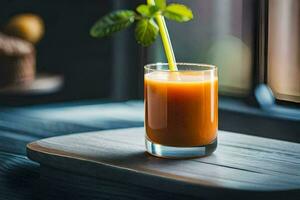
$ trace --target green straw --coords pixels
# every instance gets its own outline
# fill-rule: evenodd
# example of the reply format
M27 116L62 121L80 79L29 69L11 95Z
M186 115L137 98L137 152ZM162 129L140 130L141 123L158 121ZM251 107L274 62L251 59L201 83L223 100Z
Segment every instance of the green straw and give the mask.
M160 33L164 47L165 52L168 62L170 71L178 71L174 54L171 42L164 18L162 15L158 14L155 18L157 22L159 27ZM147 0L148 5L155 5L155 1L153 0Z

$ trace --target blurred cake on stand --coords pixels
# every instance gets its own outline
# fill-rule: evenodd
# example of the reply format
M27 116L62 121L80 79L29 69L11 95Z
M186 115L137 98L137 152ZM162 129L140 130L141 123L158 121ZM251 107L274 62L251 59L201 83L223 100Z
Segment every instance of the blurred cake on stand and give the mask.
M0 34L0 86L1 88L6 86L18 84L16 85L28 85L34 80L35 76L35 51L34 46L30 43L26 41L19 39L15 37L7 36L1 33Z
M36 95L55 92L61 88L63 84L63 77L58 75L36 73L36 53L35 46L42 38L45 30L42 18L34 14L19 14L12 17L8 22L4 29L4 33L0 33L0 95Z

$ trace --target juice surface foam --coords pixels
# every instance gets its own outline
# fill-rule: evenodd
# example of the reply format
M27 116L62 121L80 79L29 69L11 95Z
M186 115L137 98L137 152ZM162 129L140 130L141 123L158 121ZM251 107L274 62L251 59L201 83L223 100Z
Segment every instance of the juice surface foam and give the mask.
M167 72L152 72L145 75L145 80L148 81L163 82L167 82L171 83L173 82L180 83L199 82L211 82L217 80L217 77L213 76L215 75L211 73L207 73L200 71L190 71L192 72L186 71L182 71L184 72L171 72L173 73Z

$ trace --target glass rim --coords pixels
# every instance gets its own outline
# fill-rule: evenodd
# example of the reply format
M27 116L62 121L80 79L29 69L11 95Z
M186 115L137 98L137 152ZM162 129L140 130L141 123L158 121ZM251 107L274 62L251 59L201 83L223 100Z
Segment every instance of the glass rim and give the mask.
M217 66L209 64L195 63L191 63L177 62L176 64L179 66L185 66L202 67L206 67L209 69L178 69L178 71L172 71L168 69L155 69L151 67L160 66L167 66L170 64L166 63L162 63L158 62L156 63L154 63L146 64L144 67L145 70L157 71L166 72L176 72L181 71L179 72L192 71L201 71L203 72L208 71L212 71L217 70Z

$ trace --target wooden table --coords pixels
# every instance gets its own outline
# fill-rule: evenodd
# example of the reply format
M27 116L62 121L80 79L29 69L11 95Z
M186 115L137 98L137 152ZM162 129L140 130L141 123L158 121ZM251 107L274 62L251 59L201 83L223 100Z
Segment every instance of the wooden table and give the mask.
M40 168L39 164L28 159L26 155L26 144L39 139L61 135L84 132L111 129L143 126L143 102L137 101L114 103L96 100L98 101L85 101L32 106L12 107L0 106L0 200L22 200L45 199L50 198L47 194L49 190L45 191L41 189L41 185L47 185L46 181L40 178ZM55 199L62 199L66 194L72 195L74 189L70 188ZM82 199L79 195L76 199ZM56 194L60 194L56 190ZM66 182L65 187L68 187Z
M162 188L158 190L151 187L161 182L155 182L149 187L145 187L140 184L125 184L121 181L131 181L125 176L121 177L119 183L114 182L111 185L111 180L98 177L88 176L84 173L71 173L67 170L58 169L48 166L40 165L36 162L29 160L26 156L25 144L44 138L69 134L87 132L93 132L101 130L135 127L139 127L143 126L143 102L135 101L118 103L114 103L99 101L89 101L87 102L61 103L50 105L42 105L22 107L0 107L0 199L16 200L49 199L111 199L112 191L117 199L139 199L138 197L142 196L146 199L189 199L191 195L186 198L182 192L178 195L176 186L170 193L168 190L168 184L158 185ZM295 177L287 181L287 185L296 185L299 176L294 175L300 172L294 166L299 163L299 154L290 159L292 155L284 153L293 149L272 147L275 151L266 151L270 144L266 140L262 138L263 145L268 146L253 154L247 154L247 150L234 152L234 155L245 155L245 159L250 161L252 157L263 158L266 156L273 156L274 162L282 163L286 168L285 173L290 177ZM224 149L231 147L220 145L215 155L204 159L211 159L206 161L202 160L202 166L213 166L209 163L213 160L220 162L220 169L222 164L231 165L227 170L232 172L235 171L234 161L225 157L218 158L224 153ZM253 165L242 166L235 164L239 167L248 167L251 172L250 166L256 170L260 170L259 174L264 174L269 169L274 175L271 174L266 177L274 177L278 181L278 176L285 171L272 167L272 162L265 162L265 168L256 168ZM146 158L151 160L151 164L156 161L160 165L160 161L153 157L145 157L144 152L143 141L139 141L138 155L134 155L142 160ZM289 199L286 192L283 191L279 192L267 192L269 197L273 199ZM298 199L299 190L287 191L290 199ZM169 161L173 167L178 166L177 161ZM245 170L241 170L235 169L242 174L250 173ZM275 141L275 143L286 145L286 142L279 141ZM203 192L197 189L196 193L206 194L207 190ZM284 179L280 180L280 184L286 184ZM243 199L250 198L248 195L243 195ZM218 192L210 192L209 195L218 194ZM226 173L226 178L234 173ZM261 192L257 192L258 197L260 197ZM225 195L220 199L226 199ZM199 161L188 161L197 163ZM220 143L222 137L220 133ZM122 160L119 160L120 164L122 164ZM125 192L128 196L123 196Z

